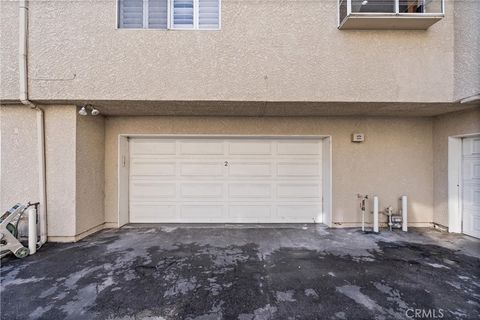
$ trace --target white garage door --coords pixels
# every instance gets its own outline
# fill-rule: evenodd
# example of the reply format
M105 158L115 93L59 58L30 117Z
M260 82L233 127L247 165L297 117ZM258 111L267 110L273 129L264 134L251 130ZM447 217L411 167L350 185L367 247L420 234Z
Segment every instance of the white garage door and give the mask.
M238 138L219 139L193 138L182 139L174 138L131 138L130 143L130 180L129 205L130 223L181 222L233 223L322 222L322 141L318 139L272 139Z
M480 238L480 137L463 138L463 158L462 167L463 189L463 233Z

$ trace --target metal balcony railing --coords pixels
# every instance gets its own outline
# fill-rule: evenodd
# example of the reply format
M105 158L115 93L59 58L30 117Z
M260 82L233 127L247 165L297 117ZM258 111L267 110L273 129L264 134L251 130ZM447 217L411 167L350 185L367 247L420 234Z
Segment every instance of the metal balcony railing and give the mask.
M444 17L444 0L339 0L339 29L426 29Z

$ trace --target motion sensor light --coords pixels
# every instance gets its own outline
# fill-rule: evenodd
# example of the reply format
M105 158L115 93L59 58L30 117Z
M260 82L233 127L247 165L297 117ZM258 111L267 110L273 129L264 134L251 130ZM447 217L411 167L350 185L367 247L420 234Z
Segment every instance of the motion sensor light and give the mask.
M88 104L84 106L79 110L79 114L83 116L87 116L88 114L88 110L90 110L90 114L93 116L96 116L100 114L100 113L101 112L92 105Z
M92 116L96 116L100 114L100 111L99 110L92 107L91 114Z

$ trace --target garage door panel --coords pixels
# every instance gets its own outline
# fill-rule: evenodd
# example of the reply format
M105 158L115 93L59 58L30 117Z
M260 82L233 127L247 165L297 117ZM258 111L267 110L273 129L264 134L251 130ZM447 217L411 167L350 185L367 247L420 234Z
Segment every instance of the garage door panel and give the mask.
M190 141L179 141L180 149L180 155L224 155L224 141L204 140L192 140Z
M303 200L308 199L313 200L320 199L321 195L321 188L320 184L314 183L297 184L293 183L280 183L277 188L277 197L283 199L294 199Z
M157 155L176 155L176 144L175 140L170 140L146 139L143 140L139 140L133 144L131 149L131 153L137 156L148 155L146 156Z
M160 160L154 161L156 160L136 160L131 161L130 170L130 176L145 176L149 177L154 176L175 176L176 172L176 166L175 162L161 162Z
M166 204L148 204L133 202L131 202L130 207L130 221L134 223L141 223L164 222L175 222L177 218L176 205L174 204L164 205Z
M312 178L313 177L318 178L321 174L321 168L319 162L310 162L306 163L296 162L279 162L277 165L277 177L308 177Z
M316 222L321 222L321 207L317 205L295 205L292 204L288 205L279 205L277 208L277 214L278 218L284 221L292 222L296 221L309 222L313 222L314 217Z
M231 177L247 177L251 178L264 177L272 177L272 164L268 162L246 162L230 161L228 165L228 175Z
M176 187L175 183L164 183L153 181L131 181L131 197L132 201L136 201L141 199L147 201L154 201L159 198L166 198L175 199L176 195Z
M181 192L181 196L187 198L210 198L223 199L224 195L224 187L222 183L181 183L180 188Z
M229 221L236 222L252 222L271 221L272 217L272 208L270 204L264 205L233 205L235 204L229 206Z
M269 141L254 141L248 140L246 141L231 141L229 144L229 154L232 155L272 155L272 143Z
M200 176L215 177L219 177L223 176L223 162L191 162L189 163L180 163L180 172L181 176Z
M201 222L210 222L221 221L224 216L225 218L225 209L223 205L213 204L205 204L197 203L190 205L180 205L180 216L182 221Z
M290 140L291 141L279 141L277 145L277 153L280 155L321 155L321 141Z
M229 197L234 198L255 198L270 199L272 195L272 183L231 183L229 186Z

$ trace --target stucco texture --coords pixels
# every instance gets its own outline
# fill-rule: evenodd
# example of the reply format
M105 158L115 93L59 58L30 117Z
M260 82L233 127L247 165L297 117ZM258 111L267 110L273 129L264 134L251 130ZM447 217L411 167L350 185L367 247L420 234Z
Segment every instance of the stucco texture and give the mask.
M76 121L76 216L76 236L93 228L103 225L105 220L104 215L104 180L105 176L104 171L105 166L104 161L105 148L104 141L105 137L104 132L104 117L100 116L95 117L89 116L77 116Z
M76 192L75 159L75 150L76 130L75 126L76 118L76 108L72 106L55 106L46 109L45 116L45 134L47 191L47 218L48 234L49 238L65 236L71 236L75 234L75 196ZM11 175L12 171L7 173Z
M56 106L54 107L44 107L46 161L47 222L49 236L71 236L75 234L75 143L75 134L76 108L71 106ZM37 129L37 112L25 106L1 106L1 208L2 212L18 202L22 203L40 201L39 196Z
M477 30L480 25L480 1L476 0L455 1L454 20L454 48L455 52L454 57L455 85L454 100L462 99L480 93L480 32ZM472 28L476 32L471 32Z
M380 198L381 208L390 205L397 209L397 198L404 194L409 195L409 219L412 224L432 223L433 219L433 178L432 119L378 118L359 118L313 117L307 118L255 117L107 117L105 125L105 214L106 222L116 224L118 220L117 190L118 150L118 134L234 134L257 135L331 135L333 144L333 220L336 226L348 226L357 225L361 220L356 197L356 193L377 194ZM351 142L352 132L363 132L367 138L364 143L356 144Z
M18 25L19 27L18 14L18 1L0 1L0 83L0 100L7 99L18 99L19 95L19 76L18 65L19 54L18 47L19 39Z
M444 226L448 226L448 137L478 133L480 133L480 107L473 110L448 114L436 117L433 122L433 137L434 159L434 222Z
M103 224L104 216L104 117L78 117L76 106L43 106L45 118L46 175L47 179L47 220L49 240L62 241L66 239L73 240L75 236ZM18 202L39 201L38 194L39 185L38 174L37 133L36 112L25 106L1 106L1 114L1 208L2 212Z
M36 112L26 107L13 108L0 106L0 134L1 144L0 148L1 162L0 189L0 212L4 212L16 203L27 201L39 201L38 194L39 185L38 182L38 160L36 130Z
M69 100L73 99L171 101L186 100L259 101L338 101L391 102L451 102L453 97L454 51L453 2L447 0L446 17L426 31L341 31L337 29L337 1L256 1L222 0L222 28L218 31L181 31L116 29L116 1L34 1L30 2L29 71L30 99L35 100ZM18 2L2 1L2 45L0 53L2 64L2 99L18 99L17 67L18 25Z

